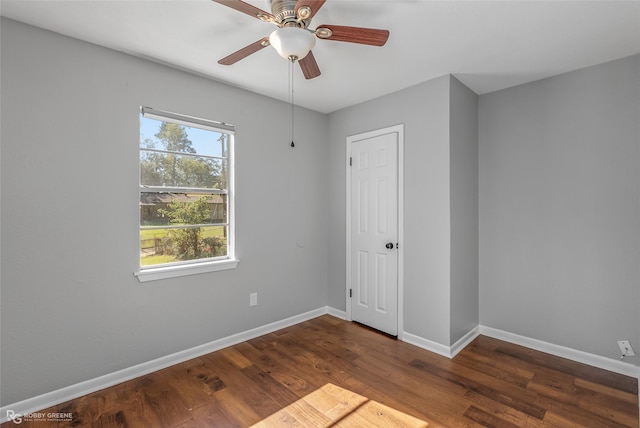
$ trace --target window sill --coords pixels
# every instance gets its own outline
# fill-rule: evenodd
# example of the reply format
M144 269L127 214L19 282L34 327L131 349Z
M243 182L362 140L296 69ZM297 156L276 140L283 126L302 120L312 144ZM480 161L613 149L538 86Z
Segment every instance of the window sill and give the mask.
M144 282L165 279L217 271L235 269L240 260L234 259L228 259L230 260L215 261L186 265L152 268L136 271L134 274L140 282Z

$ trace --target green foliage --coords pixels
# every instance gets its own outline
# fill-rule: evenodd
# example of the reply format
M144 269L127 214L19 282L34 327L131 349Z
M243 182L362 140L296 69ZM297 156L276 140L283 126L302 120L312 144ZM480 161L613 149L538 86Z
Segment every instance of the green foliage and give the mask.
M145 230L141 230L140 234L141 236L141 241L145 241L168 237L171 229L149 229ZM202 234L203 238L215 236L221 237L225 237L225 226L210 226L203 229ZM143 248L147 248L149 246L145 247L143 244Z
M154 135L163 143L164 149L170 151L192 153L196 153L196 150L192 147L192 143L189 139L186 131L184 127L175 123L162 122L158 132Z
M192 227L181 229L169 229L170 249L166 249L166 238L163 238L162 247L163 253L171 252L178 258L182 260L189 260L206 257L212 257L226 254L226 240L217 236L202 237L202 227ZM191 225L204 224L209 222L211 214L208 196L202 196L195 202L190 203L173 201L169 204L167 209L158 210L164 215L170 218L170 224L177 225Z
M184 187L215 188L221 189L226 183L226 169L221 160L177 154L178 153L197 154L184 127L173 123L162 122L155 136L159 141L148 139L140 143L142 148L140 161L141 181L142 185L157 186ZM145 151L144 149L158 149L176 153L164 153Z
M143 255L140 260L142 266L148 266L168 263L182 260L175 252L177 250L173 243L172 234L174 230L170 229L153 229L141 231L141 248L149 255ZM226 255L226 246L227 242L225 236L226 227L222 226L214 226L212 227L203 227L200 236L202 243L200 251L200 258L217 257Z
M158 211L170 218L170 224L181 225L202 224L209 221L211 212L207 196L202 196L194 202L189 203L185 202L173 201L169 204L167 209L161 209Z
M226 255L226 238L219 236L212 236L203 239L203 246L202 250L205 257L213 257L222 256Z

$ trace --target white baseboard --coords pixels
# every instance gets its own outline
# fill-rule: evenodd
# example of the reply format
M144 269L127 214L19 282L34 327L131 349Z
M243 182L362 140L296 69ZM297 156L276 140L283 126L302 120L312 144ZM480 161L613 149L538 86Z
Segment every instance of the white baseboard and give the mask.
M407 332L402 332L402 339L403 341L431 352L441 355L448 358L451 358L451 351L450 347L441 344L421 337Z
M476 338L480 335L479 326L476 326L457 341L451 346L451 358L453 358Z
M635 377L640 379L640 367L626 362L613 359L562 346L549 343L497 329L481 325L479 328L480 334L484 335L532 349L585 364L617 373L628 376Z
M403 331L403 340L411 344L446 357L452 358L476 338L480 334L539 351L613 372L640 379L640 367L621 361L549 343L489 327L480 325L471 330L450 347Z
M327 307L317 309L223 338L201 345L124 369L53 391L0 408L0 423L8 422L10 413L23 415L39 411L53 406L115 385L212 352L273 332L317 317L328 313L339 318L340 311Z
M479 328L476 326L451 346L447 346L421 337L407 332L402 332L402 340L413 345L449 358L453 358L479 335Z
M328 306L327 311L328 314L340 319L345 320L347 319L347 315L345 311L339 310Z

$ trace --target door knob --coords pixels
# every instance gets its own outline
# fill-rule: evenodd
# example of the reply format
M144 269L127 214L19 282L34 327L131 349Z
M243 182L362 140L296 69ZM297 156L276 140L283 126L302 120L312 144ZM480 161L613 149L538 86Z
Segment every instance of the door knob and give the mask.
M384 246L388 249L392 249L394 248L394 244L390 242L388 243Z

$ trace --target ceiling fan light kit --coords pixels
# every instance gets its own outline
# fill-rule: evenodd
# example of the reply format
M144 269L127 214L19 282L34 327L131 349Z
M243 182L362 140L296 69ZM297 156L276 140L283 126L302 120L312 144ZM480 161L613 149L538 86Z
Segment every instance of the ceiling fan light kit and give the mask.
M305 29L297 27L282 27L273 31L269 37L269 42L283 59L287 59L293 62L305 58L312 48L315 46L316 40L313 34Z
M221 65L231 65L269 45L273 46L280 56L292 62L298 62L306 79L318 77L321 73L316 61L311 51L315 45L317 38L342 42L347 42L375 46L384 46L389 36L389 31L376 29L333 25L322 25L315 30L310 30L309 26L313 17L327 0L270 0L272 13L269 13L241 0L212 0L265 22L272 23L279 27L270 35L239 50L218 61Z

